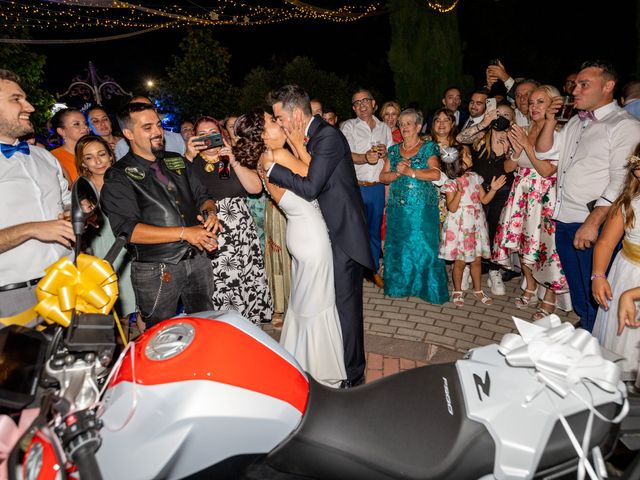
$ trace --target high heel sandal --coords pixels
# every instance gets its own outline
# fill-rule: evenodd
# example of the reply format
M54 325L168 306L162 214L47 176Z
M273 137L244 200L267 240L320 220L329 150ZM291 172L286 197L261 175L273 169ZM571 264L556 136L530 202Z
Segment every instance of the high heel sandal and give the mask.
M534 290L525 289L523 294L517 297L514 302L516 307L520 309L524 309L531 305L531 306L537 303L538 299L536 295L537 292ZM527 298L526 293L532 294Z
M539 306L536 313L532 316L534 320L539 320L545 317L554 313L555 312L556 304L555 302L550 302L543 299L541 303L545 305L549 305L553 307L554 308L550 311L545 310L542 306Z
M473 294L476 299L480 301L484 304L487 305L491 305L493 302L492 298L488 296L484 293L485 292L481 290L479 291L474 291Z
M462 291L452 291L452 302L457 306L463 306L465 305L464 296L464 292Z

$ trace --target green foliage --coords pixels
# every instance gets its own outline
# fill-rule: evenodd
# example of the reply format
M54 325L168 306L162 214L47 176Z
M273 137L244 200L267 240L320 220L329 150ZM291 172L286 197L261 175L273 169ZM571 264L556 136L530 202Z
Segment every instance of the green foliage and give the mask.
M276 89L287 84L298 84L307 91L312 98L316 98L326 105L331 105L335 107L341 119L350 118L351 114L350 98L355 87L346 79L341 77L334 73L321 70L307 57L297 57L283 65L276 65L269 69L262 67L257 67L250 71L245 78L241 89L239 102L240 112L246 112L258 106L266 106L265 99L269 91Z
M37 133L47 136L46 122L51 118L51 109L56 99L48 92L41 88L44 78L44 68L46 61L46 56L34 53L26 45L6 44L0 44L0 68L10 70L20 76L21 80L21 86L27 95L27 99L34 106L35 111L31 116L31 120ZM15 32L9 36L15 37Z
M211 29L191 28L181 43L180 48L182 52L181 56L174 56L173 66L166 68L166 78L159 83L157 90L153 92L158 94L162 101L170 110L181 118L187 118L194 119L201 115L210 115L220 119L235 110L236 105L237 91L230 81L228 68L231 57L227 50L214 38Z
M391 31L391 45L388 57L394 76L397 97L403 105L416 100L426 113L440 105L443 91L449 86L459 86L463 91L471 88L471 78L462 74L462 60L461 41L457 16L455 11L445 14L439 13L429 8L421 2L402 0L389 0Z

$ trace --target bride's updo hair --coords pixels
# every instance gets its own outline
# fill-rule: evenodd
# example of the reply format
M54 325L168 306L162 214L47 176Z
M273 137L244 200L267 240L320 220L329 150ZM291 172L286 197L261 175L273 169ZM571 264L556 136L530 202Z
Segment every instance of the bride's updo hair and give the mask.
M256 109L237 118L234 128L235 133L238 138L236 144L233 148L233 152L237 161L242 165L251 169L255 169L262 153L266 150L266 146L261 136L264 130L265 124L264 116L265 112L263 109Z

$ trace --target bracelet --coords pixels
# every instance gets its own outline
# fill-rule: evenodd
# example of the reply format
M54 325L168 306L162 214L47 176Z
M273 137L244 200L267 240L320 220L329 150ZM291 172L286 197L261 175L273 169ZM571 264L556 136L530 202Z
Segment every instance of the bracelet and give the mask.
M598 278L602 278L606 279L607 277L607 275L602 273L595 273L591 275L590 280L593 281L593 280Z
M180 234L179 239L180 240L178 241L183 242L183 236L185 229L184 225L183 227L182 225Z

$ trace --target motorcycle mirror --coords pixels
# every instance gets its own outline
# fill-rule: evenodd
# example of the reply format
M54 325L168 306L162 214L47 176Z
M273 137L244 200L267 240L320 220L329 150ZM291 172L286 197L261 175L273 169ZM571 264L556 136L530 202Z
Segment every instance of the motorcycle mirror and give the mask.
M91 215L98 206L98 193L90 180L85 177L81 176L73 183L72 190L71 219L74 233L77 237L82 235L87 218Z

